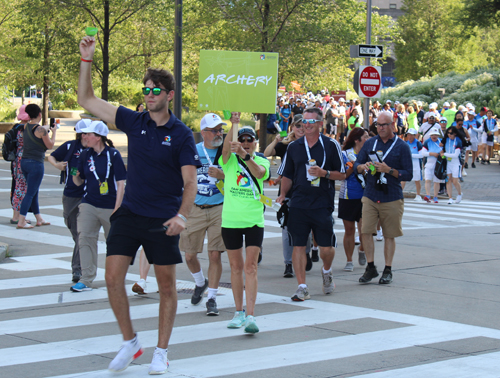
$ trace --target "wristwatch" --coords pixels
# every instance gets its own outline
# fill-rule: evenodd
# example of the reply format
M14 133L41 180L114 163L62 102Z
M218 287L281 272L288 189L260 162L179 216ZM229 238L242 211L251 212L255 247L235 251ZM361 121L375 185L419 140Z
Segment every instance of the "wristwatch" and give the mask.
M394 171L394 170L395 169L391 168L388 173L390 174L388 175L393 175Z
M329 179L330 175L330 171L328 170L326 170L326 173L325 178Z
M251 158L251 156L248 152L244 158L244 161L249 161Z

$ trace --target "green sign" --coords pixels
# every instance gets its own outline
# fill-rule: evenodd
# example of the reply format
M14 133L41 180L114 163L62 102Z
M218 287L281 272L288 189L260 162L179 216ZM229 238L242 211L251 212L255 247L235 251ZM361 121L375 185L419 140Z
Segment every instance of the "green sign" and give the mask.
M279 53L245 52L200 50L200 57L198 95L198 110L221 111L226 110L238 112L265 113L275 113L276 108L278 62Z

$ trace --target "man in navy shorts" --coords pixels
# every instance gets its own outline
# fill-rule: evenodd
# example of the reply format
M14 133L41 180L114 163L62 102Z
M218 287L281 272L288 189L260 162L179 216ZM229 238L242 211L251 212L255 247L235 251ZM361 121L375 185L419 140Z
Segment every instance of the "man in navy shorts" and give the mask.
M79 104L107 123L113 123L128 136L128 168L127 183L122 206L112 214L110 231L107 239L106 280L109 301L123 336L123 345L108 367L112 371L123 371L135 359L142 355L143 351L137 336L133 329L129 311L129 305L124 283L128 267L133 262L137 249L143 245L149 263L153 264L160 294L158 342L148 374L161 374L166 372L168 367L167 350L177 308L175 265L182 262L179 246L179 234L185 229L187 217L190 213L197 191L197 167L201 166L192 133L168 108L174 94L174 78L168 71L157 69L148 69L143 80L143 93L148 112L135 112L124 107L116 107L94 96L91 78L91 67L95 49L95 38L86 36L80 43L81 60L78 93Z
M336 140L320 134L323 116L322 111L318 108L311 108L304 111L302 123L305 130L305 136L289 144L283 163L284 167L281 185L281 194L275 202L282 203L288 192L293 185L293 194L289 203L288 230L293 249L292 261L298 283L298 289L292 297L293 301L303 301L310 298L305 276L306 268L306 243L311 230L320 248L320 256L323 262L322 273L324 295L332 293L335 287L333 280L332 265L335 253L336 239L334 231L332 214L334 210L335 180L345 180L345 174L340 145Z

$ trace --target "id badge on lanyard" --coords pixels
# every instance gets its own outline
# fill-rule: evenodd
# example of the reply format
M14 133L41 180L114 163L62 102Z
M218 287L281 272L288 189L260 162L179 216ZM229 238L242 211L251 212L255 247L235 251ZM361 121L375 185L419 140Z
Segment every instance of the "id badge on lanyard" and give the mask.
M316 165L306 164L306 172L307 180L311 182L311 186L315 187L319 187L320 185L320 177L311 176L309 173L309 169L313 166L315 166ZM310 153L309 147L308 145L307 138L303 137L305 138L304 143L308 159L308 163L310 163L312 159ZM320 134L319 139L319 140L323 148L323 152L324 156L323 161L321 166L322 170L324 166L326 161L326 153L323 141Z
M107 171L105 180L101 182L101 181L96 171L94 160L92 156L90 158L90 166L89 170L93 173L96 179L99 184L99 189L100 195L108 195L109 193L108 178L109 178L111 163L110 155L108 149L107 154Z

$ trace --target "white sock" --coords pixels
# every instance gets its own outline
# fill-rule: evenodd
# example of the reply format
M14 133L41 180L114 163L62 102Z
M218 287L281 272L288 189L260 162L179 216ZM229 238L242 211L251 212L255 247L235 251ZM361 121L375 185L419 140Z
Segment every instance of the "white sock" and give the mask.
M168 350L168 348L165 349L157 347L154 349L160 351L163 353L167 354Z
M312 250L313 250L317 251L319 247L314 247L313 245Z
M218 292L218 288L216 288L214 289L209 287L208 290L208 299L212 298L215 299L216 299L217 294Z
M328 269L330 270L325 270L324 267L322 268L323 274L327 274L331 272L332 270L332 268Z
M307 287L307 285L305 284L300 284L298 285L300 289L301 288L306 289Z
M192 274L194 273L191 273L195 281L196 286L200 287L204 286L205 282L205 278L204 277L203 272L201 269L199 272Z

